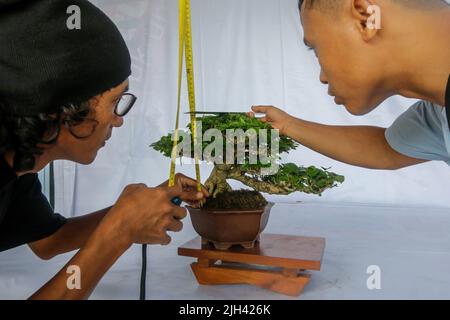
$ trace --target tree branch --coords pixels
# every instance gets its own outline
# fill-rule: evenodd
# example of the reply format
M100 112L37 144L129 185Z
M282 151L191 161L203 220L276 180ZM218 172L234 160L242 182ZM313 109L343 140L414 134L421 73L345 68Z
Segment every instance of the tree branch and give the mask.
M245 176L245 172L235 168L236 169L229 171L228 178L238 181L253 189L257 191L266 193L270 194L287 195L295 191L291 189L286 186L280 186L267 182L262 181L257 178L253 178L246 175Z

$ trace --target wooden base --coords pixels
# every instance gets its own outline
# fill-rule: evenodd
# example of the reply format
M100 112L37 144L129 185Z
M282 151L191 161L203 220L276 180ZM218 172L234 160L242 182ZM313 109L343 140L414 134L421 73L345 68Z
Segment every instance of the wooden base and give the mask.
M207 246L210 242L216 249L221 250L228 250L232 247L236 245L242 246L243 247L247 249L251 249L255 247L259 241L259 235L258 238L253 241L245 242L234 243L222 242L218 242L206 239L202 237L201 240L202 246Z
M212 244L203 244L200 237L195 238L178 249L178 255L198 258L197 263L192 263L191 267L199 284L204 285L247 284L256 286L290 296L297 296L301 294L305 285L310 281L310 275L303 272L307 270L320 270L326 239L283 235L262 234L259 244L250 250L242 247L233 247L226 251L217 250Z

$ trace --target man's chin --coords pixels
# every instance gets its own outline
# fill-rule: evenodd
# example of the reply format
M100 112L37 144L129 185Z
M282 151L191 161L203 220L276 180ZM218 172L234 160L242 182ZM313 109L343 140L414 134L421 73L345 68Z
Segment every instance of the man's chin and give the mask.
M83 165L88 165L92 164L95 160L97 156L97 152L95 152L95 153L86 157L84 157L81 159L80 159L77 161L76 162Z
M341 104L344 105L347 111L351 114L355 116L362 116L366 115L376 108L366 104L360 103L355 103L351 101L345 101L345 102Z
M358 110L350 106L345 105L346 110L352 115L355 116L363 116L367 114L367 112L364 112L360 110Z

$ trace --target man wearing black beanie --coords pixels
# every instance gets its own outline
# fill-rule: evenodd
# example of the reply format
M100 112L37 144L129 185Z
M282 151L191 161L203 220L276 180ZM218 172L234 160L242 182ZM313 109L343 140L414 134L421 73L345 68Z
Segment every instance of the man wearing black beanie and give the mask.
M100 10L86 0L0 0L0 252L26 243L40 258L49 259L59 254L80 249L59 273L31 297L37 299L83 299L88 297L104 274L112 265L133 243L168 244L171 240L166 231L181 231L185 210L171 204L171 198L178 197L194 206L208 194L206 190L195 192L196 181L182 175L176 177L176 188L167 188L167 182L153 189L141 184L131 185L126 187L114 206L82 217L67 219L55 213L42 193L37 173L52 161L62 159L88 164L94 160L98 151L112 135L112 129L123 125L123 119L137 99L134 95L127 93L131 71L130 54L120 33L112 21ZM74 268L80 272L81 287L67 288L68 272ZM80 28L69 28L69 7L78 9L81 14Z

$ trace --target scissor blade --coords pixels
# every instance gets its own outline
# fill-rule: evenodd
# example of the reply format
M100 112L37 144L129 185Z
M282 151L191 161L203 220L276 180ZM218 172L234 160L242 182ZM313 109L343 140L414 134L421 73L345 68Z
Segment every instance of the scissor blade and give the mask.
M184 114L191 114L206 115L218 115L235 114L240 114L245 115L248 113L244 112L215 112L201 111L197 111L195 112L187 112Z

